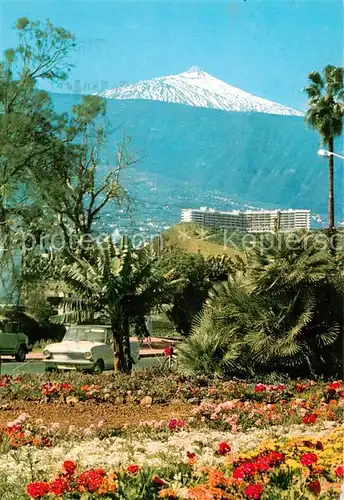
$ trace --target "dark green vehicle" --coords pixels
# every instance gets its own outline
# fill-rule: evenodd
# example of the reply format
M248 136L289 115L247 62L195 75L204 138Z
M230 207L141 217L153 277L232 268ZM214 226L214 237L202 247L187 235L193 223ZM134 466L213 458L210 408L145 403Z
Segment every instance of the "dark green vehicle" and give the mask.
M19 322L14 321L6 319L0 319L0 355L13 356L19 362L24 362L27 354L29 351L28 337L23 333L22 328Z

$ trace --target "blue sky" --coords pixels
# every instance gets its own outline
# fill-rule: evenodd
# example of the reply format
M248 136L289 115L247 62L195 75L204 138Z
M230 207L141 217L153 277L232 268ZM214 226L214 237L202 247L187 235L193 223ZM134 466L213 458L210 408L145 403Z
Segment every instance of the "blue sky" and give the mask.
M327 64L343 65L343 3L339 0L321 1L272 1L258 2L253 0L229 2L220 1L212 2L165 2L114 2L89 1L85 2L48 0L39 2L28 1L14 2L0 0L2 26L1 49L14 45L15 39L12 27L18 17L25 16L34 19L50 18L54 24L62 26L75 33L80 49L72 56L75 67L70 74L69 85L75 88L75 81L79 79L81 89L99 89L105 86L113 87L125 81L131 83L144 79L182 72L194 65L232 85L262 97L299 108L305 109L306 99L301 90L306 83L306 75L313 69L321 69Z

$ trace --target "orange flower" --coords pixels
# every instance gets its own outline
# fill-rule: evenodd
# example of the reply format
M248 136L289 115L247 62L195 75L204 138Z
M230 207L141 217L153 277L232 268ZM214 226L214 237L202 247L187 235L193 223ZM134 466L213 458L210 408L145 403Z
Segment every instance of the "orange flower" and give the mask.
M117 486L114 480L116 476L112 475L113 476L105 477L103 480L98 490L98 495L103 495L109 493L113 493L117 490Z
M175 491L173 489L169 488L162 490L159 493L159 498L173 499L177 499L177 495Z
M214 488L225 484L226 483L226 479L223 473L223 472L220 471L216 469L210 472L208 476L209 485Z
M206 485L201 485L196 487L188 489L188 498L191 500L230 500L235 498L234 496L229 494L223 490L217 488L209 487Z
M193 457L188 457L187 462L187 464L191 466L196 464L197 462L197 457L195 456L191 456Z

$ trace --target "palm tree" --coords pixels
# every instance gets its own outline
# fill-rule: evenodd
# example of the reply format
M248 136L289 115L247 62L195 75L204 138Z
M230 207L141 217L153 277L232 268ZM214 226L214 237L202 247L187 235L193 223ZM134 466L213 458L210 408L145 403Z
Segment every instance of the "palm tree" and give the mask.
M92 254L87 259L77 259L72 263L64 266L61 273L65 284L75 293L74 297L63 299L64 313L53 318L55 322L68 322L79 323L104 318L111 323L114 339L114 371L130 372L132 367L129 330L130 324L134 325L137 334L142 335L147 334L145 323L145 317L156 306L168 299L168 288L174 286L173 273L162 275L155 273L154 264L157 258L154 252L149 246L135 251L127 238L123 238L119 247L114 245L110 238L94 248Z
M306 122L313 128L317 130L321 138L323 144L326 144L330 152L334 152L334 137L342 135L343 126L344 106L343 102L344 96L343 80L344 68L327 65L323 71L323 75L316 71L311 72L308 77L309 79L309 85L304 89L308 96L309 109L306 114ZM334 215L334 158L331 154L328 159L329 161L329 179L328 208L329 230L333 230L335 226Z
M198 321L194 323L191 337L178 348L181 366L196 373L248 375L274 371L286 372L294 376L324 374L341 370L342 320L343 281L336 263L330 252L330 243L326 237L323 242L324 248L319 248L319 241L312 235L296 235L292 242L289 235L278 233L267 237L268 241L263 240L261 246L248 252L246 272L239 271L232 275L226 283L216 284L209 293L209 298Z

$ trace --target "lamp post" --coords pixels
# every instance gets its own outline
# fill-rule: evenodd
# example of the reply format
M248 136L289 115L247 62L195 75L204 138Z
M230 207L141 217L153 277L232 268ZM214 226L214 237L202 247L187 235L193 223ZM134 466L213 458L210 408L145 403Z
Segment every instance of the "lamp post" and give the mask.
M331 156L337 157L343 160L344 160L344 156L334 153L324 149L319 149L317 153L320 157L325 158L327 158Z
M325 149L319 149L317 153L319 157L326 158L332 157L331 156L340 158L340 159L344 160L344 156L338 154L327 150ZM335 255L336 251L336 247L337 245L336 238L335 230L333 227L334 232L333 237L333 252Z

